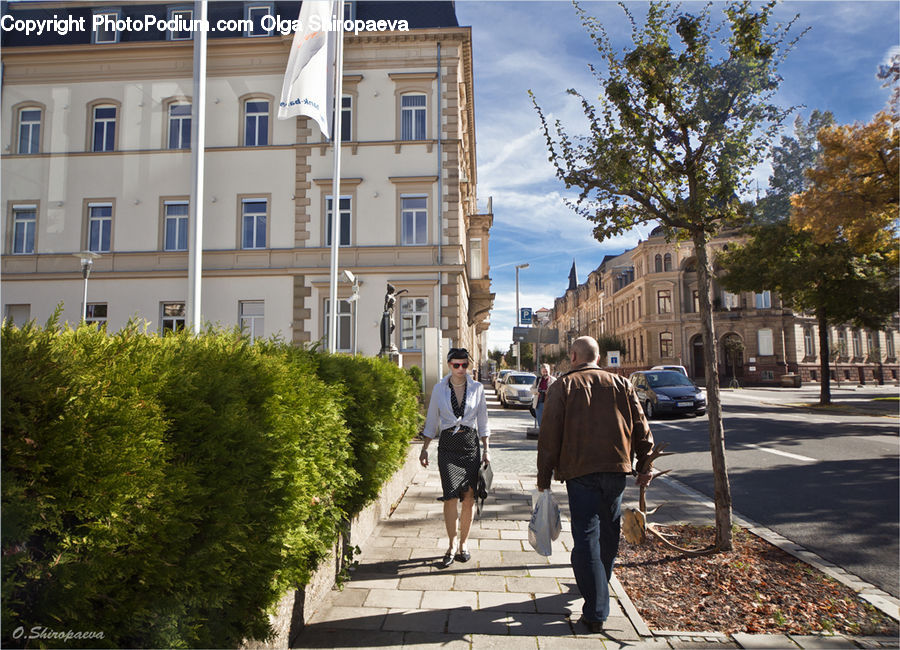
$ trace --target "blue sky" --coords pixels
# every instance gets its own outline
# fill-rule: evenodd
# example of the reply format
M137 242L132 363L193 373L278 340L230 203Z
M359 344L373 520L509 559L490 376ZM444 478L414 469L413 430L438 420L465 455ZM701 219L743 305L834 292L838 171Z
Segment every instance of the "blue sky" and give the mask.
M536 113L530 103L527 91L532 88L546 114L561 120L573 134L585 124L579 105L564 92L571 87L595 97L597 85L586 65L599 60L595 49L569 1L534 2L461 0L455 4L460 25L473 26L473 42L479 203L493 197L494 224L490 242L490 274L496 295L488 338L490 348L508 348L515 314L515 264L529 263L531 267L520 271L520 301L522 307L552 307L554 299L565 291L574 257L580 283L606 254L617 254L637 244L652 228L646 227L619 238L600 243L592 238L591 225L563 204L567 191L554 175ZM792 34L810 28L780 69L784 80L776 100L781 106L803 105L799 113L806 118L812 109L832 110L838 123L866 122L886 105L889 93L875 76L879 65L887 61L900 44L900 6L895 0L875 1L844 0L828 2L788 1L777 6L776 17L783 23L800 14ZM590 13L603 19L614 45L627 46L631 28L616 2L590 1L580 3ZM771 169L765 164L755 174L764 192ZM633 14L642 16L647 3L627 2ZM706 3L683 2L686 12L699 9ZM793 116L785 124L790 129Z

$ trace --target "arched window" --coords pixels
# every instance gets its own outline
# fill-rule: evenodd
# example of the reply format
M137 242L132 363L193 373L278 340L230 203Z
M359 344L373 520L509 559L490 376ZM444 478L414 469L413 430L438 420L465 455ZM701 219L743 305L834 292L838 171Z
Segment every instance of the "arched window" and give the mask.
M663 271L663 262L662 257L659 253L655 257L655 272L659 273Z
M670 253L666 253L664 257L664 271L668 272L672 270L672 257Z

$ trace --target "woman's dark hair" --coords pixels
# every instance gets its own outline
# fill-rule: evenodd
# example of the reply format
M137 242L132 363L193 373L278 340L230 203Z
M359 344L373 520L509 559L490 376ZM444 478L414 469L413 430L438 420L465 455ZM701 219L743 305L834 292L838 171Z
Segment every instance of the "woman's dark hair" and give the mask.
M448 362L454 359L464 359L469 360L469 354L466 348L451 348L448 354L447 359Z

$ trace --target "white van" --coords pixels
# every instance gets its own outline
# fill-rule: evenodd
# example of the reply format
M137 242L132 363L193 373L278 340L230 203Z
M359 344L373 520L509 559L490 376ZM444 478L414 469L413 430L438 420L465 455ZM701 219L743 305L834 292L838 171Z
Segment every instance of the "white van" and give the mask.
M678 372L684 375L684 376L688 376L688 374L685 367L680 365L659 365L651 368L651 370L657 371L662 370L669 370Z

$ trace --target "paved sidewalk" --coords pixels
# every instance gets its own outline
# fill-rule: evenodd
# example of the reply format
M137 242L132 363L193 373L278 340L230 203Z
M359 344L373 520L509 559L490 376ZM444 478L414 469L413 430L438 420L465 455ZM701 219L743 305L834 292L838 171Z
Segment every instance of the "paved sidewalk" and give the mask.
M547 559L534 552L526 539L535 482L534 465L536 441L526 439L525 430L533 421L521 412L502 410L489 400L495 474L494 489L480 518L475 519L469 542L472 560L443 569L439 566L446 544L437 467L418 471L401 502L388 520L384 520L358 555L359 564L342 590L332 590L294 645L305 648L434 648L593 648L857 648L900 647L896 638L872 637L761 635L650 631L614 577L612 611L603 634L592 634L578 622L582 604L570 566L571 538L564 490L554 485L563 514L563 532ZM648 494L649 506L664 504L653 517L655 523L693 522L709 523L714 519L710 503L701 495L667 477L656 480ZM897 617L900 602L831 565L820 567L864 592L869 587L872 602ZM810 561L817 561L804 550L764 528L736 517L736 522ZM629 480L625 498L626 508L637 501L637 491Z

